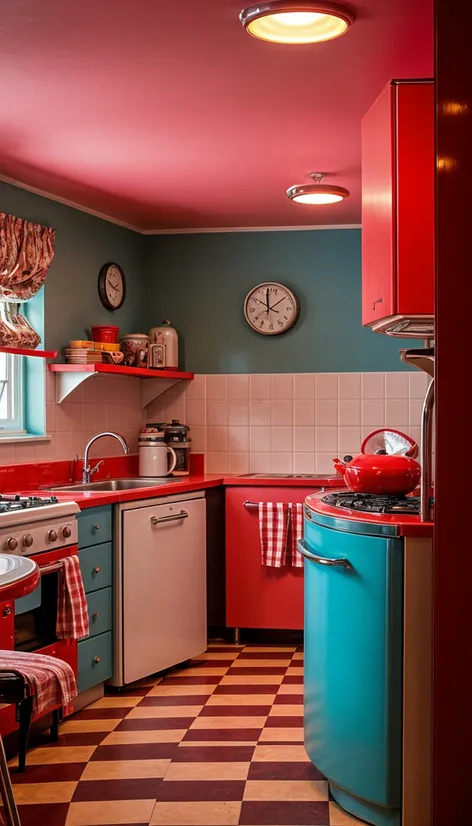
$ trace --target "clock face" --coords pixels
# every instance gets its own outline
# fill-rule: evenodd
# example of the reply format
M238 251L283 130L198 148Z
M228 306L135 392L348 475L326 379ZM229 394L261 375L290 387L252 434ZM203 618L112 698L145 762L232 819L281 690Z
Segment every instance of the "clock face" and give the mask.
M126 286L124 274L122 270L117 264L110 263L103 266L100 271L98 282L99 294L102 302L107 309L115 310L121 307L124 302L126 294Z
M289 288L277 282L265 282L253 288L248 294L245 300L244 311L247 322L257 332L266 335L275 335L285 332L293 326L299 314L299 305L297 297Z

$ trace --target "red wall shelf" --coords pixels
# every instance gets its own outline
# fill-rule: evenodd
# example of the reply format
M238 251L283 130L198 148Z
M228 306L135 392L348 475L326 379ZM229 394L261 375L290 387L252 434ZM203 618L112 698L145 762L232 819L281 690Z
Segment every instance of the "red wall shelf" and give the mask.
M107 374L133 377L145 380L141 384L141 401L142 407L147 406L151 401L177 382L183 380L192 381L195 373L172 370L158 370L100 363L86 364L70 364L56 363L47 365L50 371L56 374L56 399L59 404L84 381L100 374Z
M0 352L11 354L27 356L43 358L57 358L58 354L58 351L39 350L26 349L10 347L6 347L0 346Z

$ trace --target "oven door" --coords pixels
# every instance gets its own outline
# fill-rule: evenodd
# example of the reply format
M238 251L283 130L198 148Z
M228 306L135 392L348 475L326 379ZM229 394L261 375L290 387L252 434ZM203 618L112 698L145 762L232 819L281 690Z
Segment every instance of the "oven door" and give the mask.
M18 651L50 654L50 646L61 646L72 641L57 640L56 631L59 576L62 565L62 558L78 553L75 545L70 547L38 555L34 558L39 567L40 575L40 581L36 589L29 594L15 601L14 606L14 649ZM62 656L58 651L57 656Z

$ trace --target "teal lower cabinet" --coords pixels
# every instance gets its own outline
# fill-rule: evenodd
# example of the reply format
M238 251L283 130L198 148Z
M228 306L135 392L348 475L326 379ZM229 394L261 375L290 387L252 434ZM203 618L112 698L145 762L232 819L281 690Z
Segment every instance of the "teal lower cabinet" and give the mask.
M112 675L112 635L111 630L107 632L79 641L78 646L78 686L79 694L109 679Z
M87 594L88 611L89 619L89 637L96 636L112 629L112 588L104 588L104 589Z

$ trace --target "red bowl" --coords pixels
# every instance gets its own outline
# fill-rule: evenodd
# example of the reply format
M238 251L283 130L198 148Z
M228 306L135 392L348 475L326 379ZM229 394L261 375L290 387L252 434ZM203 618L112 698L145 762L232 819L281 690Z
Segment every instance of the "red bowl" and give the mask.
M107 325L109 326L92 326L91 329L92 337L93 341L111 343L117 343L118 341L119 327L117 326Z

